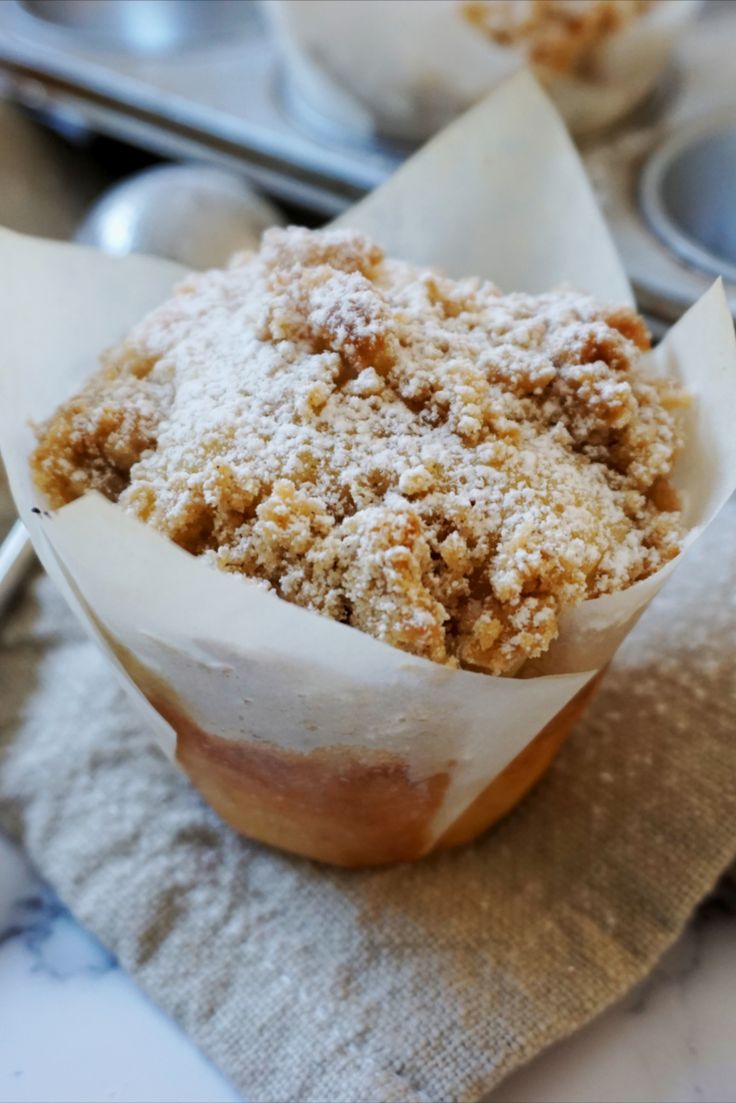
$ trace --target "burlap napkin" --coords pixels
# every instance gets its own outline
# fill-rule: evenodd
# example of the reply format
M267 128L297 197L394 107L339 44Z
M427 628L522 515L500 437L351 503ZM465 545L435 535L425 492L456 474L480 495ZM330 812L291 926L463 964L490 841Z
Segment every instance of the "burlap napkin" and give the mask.
M409 867L359 873L339 872L281 855L238 838L219 823L181 776L153 749L92 643L87 642L46 580L40 580L2 629L0 657L0 823L17 836L75 913L252 1101L472 1101L541 1048L587 1021L649 970L736 851L736 607L736 506L730 504L660 596L620 653L592 710L544 782L502 826L475 846Z

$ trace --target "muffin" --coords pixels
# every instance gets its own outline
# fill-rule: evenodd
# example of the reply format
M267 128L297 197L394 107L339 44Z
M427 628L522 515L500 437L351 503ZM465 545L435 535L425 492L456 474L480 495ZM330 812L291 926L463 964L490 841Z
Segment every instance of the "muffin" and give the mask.
M329 0L264 0L264 9L271 22L285 64L287 103L298 121L317 132L326 130L369 141L377 137L413 142L425 139L523 66L532 68L576 134L596 131L625 116L653 89L666 67L678 37L695 16L701 0L430 0L353 0L348 4L336 4Z
M640 362L650 343L643 321L631 308L606 305L569 288L542 294L506 293L478 278L455 280L384 256L378 245L353 231L289 229L267 231L260 252L237 256L228 269L192 276L105 356L102 370L40 428L32 465L36 483L54 508L94 489L216 569L244 575L277 595L432 662L510 677L549 649L565 611L588 599L619 591L653 574L678 553L682 530L678 502L669 478L681 441L678 413L685 396L674 382L649 377Z
M177 760L218 813L242 833L299 853L350 867L405 860L470 839L509 810L546 769L598 684L594 661L552 678L536 676L535 663L550 656L562 620L576 611L656 582L681 548L679 500L668 479L681 443L682 388L645 370L648 332L635 312L566 288L542 294L504 293L487 280L455 279L384 256L378 245L350 229L267 231L260 251L236 257L228 269L190 276L103 358L103 368L39 427L30 466L43 499L57 511L49 531L65 570L80 579L93 622L136 686L175 733ZM85 492L103 494L109 516ZM160 572L160 586L151 591L148 572Z
M532 65L561 74L582 77L595 77L598 57L610 38L648 13L655 7L656 0L464 0L461 11L469 23L487 36L490 41L500 46L515 46L521 48Z
M0 445L16 503L45 568L103 651L152 736L226 821L248 836L315 859L355 867L413 859L474 837L511 807L548 766L625 635L735 488L736 342L723 288L716 284L649 353L643 324L629 308L604 305L634 301L578 160L556 115L529 77L522 75L459 121L338 223L387 243L394 262L355 232L272 234L259 255L241 258L228 271L189 277L170 299L182 269L149 257L120 258L0 232L3 269L14 274L2 304L4 356L0 362ZM101 349L132 333L84 389ZM680 381L694 397L679 424L683 391L649 376ZM509 296L466 272L498 281ZM558 285L566 279L599 301Z

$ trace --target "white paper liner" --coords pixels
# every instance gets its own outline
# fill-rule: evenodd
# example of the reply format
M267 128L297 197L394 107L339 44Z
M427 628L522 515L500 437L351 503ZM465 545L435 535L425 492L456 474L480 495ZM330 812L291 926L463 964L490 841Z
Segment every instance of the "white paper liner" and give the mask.
M507 679L449 669L404 653L346 626L284 602L246 579L216 572L97 495L89 495L46 518L31 511L44 505L30 478L27 460L35 442L27 420L42 420L94 370L100 350L120 339L140 316L163 299L182 270L167 262L140 257L121 259L1 232L0 257L4 283L0 304L0 445L16 502L44 564L110 656L109 635L170 687L185 713L205 730L235 741L258 741L303 752L337 746L373 749L400 757L416 780L446 770L451 780L430 832L435 840L605 662L669 571L620 594L588 603L573 613L539 678ZM564 280L611 301L631 301L631 293L575 152L553 109L531 79L521 75L448 129L342 221L370 232L390 252L455 272L490 277L505 288L538 291ZM677 473L694 533L708 523L736 483L736 442L730 423L736 404L736 347L723 291L716 285L683 319L656 354L657 365L685 380L697 395L687 448ZM116 661L116 668L151 721L163 748L173 754L175 737ZM577 632L584 633L585 647L577 647Z
M330 0L264 0L263 4L280 47L291 84L295 111L314 126L331 121L356 139L370 140L376 133L411 141L424 140L527 63L524 47L498 45L463 17L460 0L351 0L343 5ZM595 77L588 80L546 69L540 71L546 87L571 129L579 134L601 129L627 113L655 86L683 29L694 19L702 0L659 0L654 7L610 36L595 52Z

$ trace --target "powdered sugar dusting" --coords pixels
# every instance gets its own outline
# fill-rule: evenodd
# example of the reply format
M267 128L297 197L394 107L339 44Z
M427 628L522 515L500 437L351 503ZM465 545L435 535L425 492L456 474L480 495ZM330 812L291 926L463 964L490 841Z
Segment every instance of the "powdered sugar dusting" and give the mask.
M230 268L192 276L105 359L103 370L43 427L33 463L37 480L56 506L94 486L195 554L205 554L217 567L259 579L282 597L334 617L406 650L442 662L507 673L550 646L562 610L591 596L620 589L656 570L678 552L679 516L668 478L679 444L676 409L684 400L675 385L646 378L639 363L648 342L642 321L628 308L610 308L570 289L540 295L506 294L478 279L455 280L384 257L375 245L349 230L310 231L269 230L259 253L236 257Z

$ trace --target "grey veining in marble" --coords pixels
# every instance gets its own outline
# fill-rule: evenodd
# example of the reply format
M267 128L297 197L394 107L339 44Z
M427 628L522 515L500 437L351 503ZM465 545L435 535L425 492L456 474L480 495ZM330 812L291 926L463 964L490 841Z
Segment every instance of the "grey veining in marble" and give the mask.
M51 890L40 882L18 851L0 837L0 1103L96 1103L103 1100L120 1100L132 1103L236 1103L238 1097L230 1086L175 1027L137 989L98 942L81 929Z
M14 939L19 940L31 959L30 968L32 972L41 972L57 980L64 980L85 973L100 974L117 967L114 957L90 936L81 931L69 913L47 886L41 884L36 892L18 897L11 903L6 923L0 927L0 947Z

